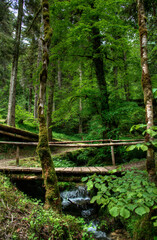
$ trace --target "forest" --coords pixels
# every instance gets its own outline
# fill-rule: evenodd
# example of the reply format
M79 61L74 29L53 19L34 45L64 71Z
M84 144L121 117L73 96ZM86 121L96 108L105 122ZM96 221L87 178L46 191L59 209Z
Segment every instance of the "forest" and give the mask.
M157 204L156 195L157 177L156 173L157 151L157 10L157 0L104 0L0 0L0 94L1 98L0 109L0 124L19 128L39 135L38 145L36 151L38 165L42 167L42 174L45 190L45 200L44 207L37 201L31 200L20 192L16 196L11 192L18 191L16 186L12 186L5 176L1 174L0 203L0 210L3 216L0 220L0 227L5 234L0 230L0 239L95 239L87 230L82 219L78 220L69 215L65 215L62 220L62 212L60 192L60 186L55 171L58 161L62 161L59 167L106 166L111 165L111 147L105 147L97 148L91 147L52 157L51 149L48 142L59 141L75 141L106 140L120 140L135 141L141 139L145 142L135 145L114 147L114 152L117 165L145 162L144 168L125 172L119 177L116 169L107 176L88 176L82 179L92 195L91 202L99 209L102 228L107 232L112 232L116 227L125 229L128 235L115 239L152 240L157 240ZM5 153L10 151L8 146L0 145L0 162ZM19 209L13 205L13 197L18 201L23 197L23 202L19 204ZM10 215L11 223L7 223L7 204ZM106 226L109 215L111 219L108 224L113 224L113 228ZM0 135L0 141L4 141L4 137ZM16 220L14 224L13 218L14 214ZM99 239L114 239L111 237ZM10 147L13 152L15 147ZM31 223L31 217L35 219ZM38 222L34 221L37 216ZM105 213L107 218L103 218ZM17 219L22 219L19 223Z

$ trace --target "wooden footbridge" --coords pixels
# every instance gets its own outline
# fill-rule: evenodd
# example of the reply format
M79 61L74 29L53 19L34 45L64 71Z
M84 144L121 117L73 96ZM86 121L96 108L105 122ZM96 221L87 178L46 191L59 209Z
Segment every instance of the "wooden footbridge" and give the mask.
M108 171L116 168L116 164L114 152L114 147L119 146L134 145L145 142L143 139L127 140L120 140L105 139L101 140L97 140L77 141L73 141L61 142L57 141L49 142L49 147L70 148L77 148L98 147L102 147L107 146L111 147L111 152L112 166L98 167L73 167L59 168L55 168L57 176L61 180L66 179L66 182L70 178L80 179L82 176L94 174L94 173L103 175L108 173ZM42 168L22 167L19 166L20 150L20 146L37 146L38 142L38 135L19 129L4 125L0 124L0 134L2 137L7 136L7 140L13 139L10 141L0 141L0 145L8 144L9 145L17 145L16 156L16 166L0 166L0 172L2 172L11 175L13 178L29 180L34 179L41 179L42 172Z
M112 166L107 166L105 167L71 167L59 168L55 168L56 173L59 180L60 181L72 181L76 182L81 180L80 179L84 176L92 175L95 173L99 175L103 175L107 174L110 170L112 170L116 168ZM41 180L42 178L42 168L26 167L8 166L6 167L0 167L0 172L2 172L6 174L15 180Z

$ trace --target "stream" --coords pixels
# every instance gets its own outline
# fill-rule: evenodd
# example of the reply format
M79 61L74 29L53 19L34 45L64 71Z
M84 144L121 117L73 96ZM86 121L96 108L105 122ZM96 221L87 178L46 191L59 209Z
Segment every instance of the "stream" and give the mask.
M66 214L70 214L77 217L83 217L85 221L89 226L88 231L93 233L94 239L105 240L110 240L109 236L108 238L106 234L107 233L98 230L97 227L99 224L99 223L97 219L97 209L92 206L94 205L90 203L90 198L85 186L78 186L71 190L66 190L62 192L61 191L62 204L62 208L64 213Z
M88 226L89 224L88 231L93 233L94 237L94 239L103 240L108 240L112 239L108 237L105 232L99 231L98 228L99 224L98 217L98 210L96 206L90 203L90 197L88 193L85 185L80 185L76 186L70 190L65 190L60 192L61 197L62 201L62 207L63 211L65 214L69 214L76 217L80 217L84 218L85 221ZM26 183L26 182L21 180L19 181L12 181L15 183L19 190L23 191L26 194L31 197L39 199L43 202L44 202L44 198L45 192L44 188L42 186L42 182L40 181L30 181Z

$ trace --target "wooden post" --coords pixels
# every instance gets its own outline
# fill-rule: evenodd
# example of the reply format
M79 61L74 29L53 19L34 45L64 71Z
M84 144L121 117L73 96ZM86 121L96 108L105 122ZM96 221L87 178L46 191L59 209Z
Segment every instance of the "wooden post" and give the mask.
M16 165L19 166L19 145L17 145L16 156Z
M111 146L111 152L112 162L113 166L117 165L115 163L115 157L114 150L114 146ZM112 143L112 139L111 138L110 143Z

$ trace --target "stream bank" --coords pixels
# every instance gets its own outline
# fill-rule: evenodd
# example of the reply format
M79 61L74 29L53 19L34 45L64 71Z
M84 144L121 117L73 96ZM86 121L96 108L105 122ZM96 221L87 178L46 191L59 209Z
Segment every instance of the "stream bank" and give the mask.
M101 217L100 221L99 214L99 207L94 204L90 204L90 198L89 194L86 189L85 185L81 184L71 183L63 183L59 182L62 201L62 205L63 213L74 216L77 218L82 217L88 226L88 231L94 234L94 239L101 240L131 240L131 239L124 229L120 229L114 230L114 224L117 228L118 224L111 221L108 217L108 215L105 221L105 216ZM45 193L42 180L34 180L30 181L21 181L13 182L17 187L20 190L26 194L30 197L40 200L44 203L44 197ZM105 222L105 228L103 225L103 222ZM112 224L112 228L110 224L110 227L108 223Z

